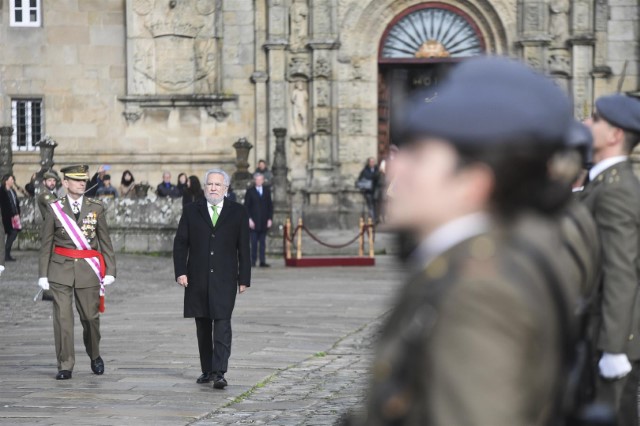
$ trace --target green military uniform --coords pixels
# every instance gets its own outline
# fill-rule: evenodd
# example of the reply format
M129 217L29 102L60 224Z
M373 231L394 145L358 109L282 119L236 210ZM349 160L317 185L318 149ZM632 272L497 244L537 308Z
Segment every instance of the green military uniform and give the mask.
M49 204L54 201L58 198L55 192L50 190L43 185L42 186L41 191L37 198L37 202L41 215L44 220L49 211ZM46 172L43 177L44 180L48 179L53 178L57 180L58 178L56 175L50 172Z
M602 172L586 185L580 196L581 200L590 211L595 219L600 234L602 247L602 289L600 297L595 304L599 309L597 316L598 327L597 348L603 352L615 354L626 354L634 366L634 371L624 378L616 381L601 381L599 395L604 401L613 403L617 407L624 403L624 399L635 399L637 395L638 368L637 363L640 359L640 294L638 290L638 279L640 275L640 184L633 173L632 166L628 160L613 165Z
M572 290L572 299L577 300L581 303L587 303L599 284L601 267L601 252L599 235L596 223L587 207L576 201L569 204L560 219L560 229L563 246L572 261L566 264L571 283L576 283Z
M509 229L497 229L466 240L429 262L427 267L413 278L405 288L381 336L373 371L374 375L367 417L362 423L370 426L394 424L413 425L482 425L503 426L548 424L556 400L561 368L560 331L555 303L545 276L531 257L517 246L511 246L507 239L516 237L527 240L541 251L558 253L560 245L553 224L531 217L522 220ZM563 256L556 255L551 264L559 282L566 286L566 278L562 276Z
M53 314L55 345L59 371L72 371L75 362L72 302L74 298L83 328L83 340L88 355L93 361L99 357L100 330L99 301L100 282L94 271L84 259L73 259L53 252L55 247L76 249L75 245L54 213L51 204L42 229L39 267L40 277L48 278L54 300L54 310ZM85 235L92 249L100 251L104 257L107 275L115 276L116 268L114 251L107 227L104 208L101 202L84 196L77 218L72 209L70 197L66 196L61 199L64 213L77 223ZM82 178L82 173L74 173L74 168L61 170L75 179Z
M451 199L433 200L452 207L445 220L442 208L424 212L425 219L420 219L417 210L403 220L425 239L416 253L422 259L423 269L405 286L382 332L376 354L367 409L361 425L424 425L437 426L470 425L494 426L549 425L565 414L559 412L569 352L567 345L574 325L570 315L569 278L563 270L568 258L561 244L559 226L552 215L569 193L551 198L551 184L545 180L551 154L564 147L566 133L572 120L568 99L553 83L519 63L497 58L469 59L455 68L439 88L437 99L426 103L419 97L410 110L404 131L413 143L437 146L444 142L456 150L459 169L448 171L453 189ZM485 167L491 171L494 180L474 209L489 218L490 225L470 236L473 224L459 222L468 207L455 192L461 185L465 191L489 187L483 171L473 176ZM428 151L417 151L416 157L426 156Z

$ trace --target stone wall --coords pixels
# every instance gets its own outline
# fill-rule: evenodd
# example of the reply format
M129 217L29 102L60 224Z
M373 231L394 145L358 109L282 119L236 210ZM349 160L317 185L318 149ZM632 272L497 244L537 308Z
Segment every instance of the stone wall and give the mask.
M0 125L11 124L10 99L16 96L43 96L45 109L45 132L59 142L56 154L57 169L70 163L111 164L115 184L125 169L131 169L137 180L158 184L162 170L200 175L212 165L234 172L233 142L245 136L254 146L249 158L252 171L259 157L272 162L275 145L273 128L287 128L286 154L292 213L320 226L352 226L361 212L361 195L352 187L367 157L378 155L380 92L379 46L385 31L401 13L429 2L414 0L43 0L43 26L36 28L10 28L8 2L0 0ZM488 53L518 56L550 75L573 97L575 116L582 118L590 114L596 97L613 91L638 92L639 62L639 24L637 0L442 0L435 3L457 9L475 23ZM19 184L24 184L39 167L37 152L16 152L13 159Z

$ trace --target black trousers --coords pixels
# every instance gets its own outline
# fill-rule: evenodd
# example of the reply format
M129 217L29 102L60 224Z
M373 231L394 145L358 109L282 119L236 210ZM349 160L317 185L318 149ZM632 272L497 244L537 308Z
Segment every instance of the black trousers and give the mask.
M258 256L258 243L260 246L259 255L260 263L262 264L266 263L266 254L265 256L266 248L266 239L267 231L250 231L251 243L251 256L252 264L256 264Z
M232 335L231 320L213 320L210 318L196 318L197 337L202 373L210 372L223 374L227 372L229 359L231 351Z
M613 381L606 381L599 378L597 386L597 400L611 406L617 414L617 426L639 426L638 389L640 381L640 361L632 361L632 370L628 375L621 379Z
M5 257L7 258L11 257L11 254L12 246L17 238L18 234L18 230L13 229L6 234L5 253Z

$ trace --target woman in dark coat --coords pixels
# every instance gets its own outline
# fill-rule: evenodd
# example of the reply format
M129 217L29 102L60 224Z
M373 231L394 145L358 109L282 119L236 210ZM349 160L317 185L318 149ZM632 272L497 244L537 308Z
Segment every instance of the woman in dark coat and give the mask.
M18 233L21 229L20 222L20 207L18 197L14 188L15 180L14 176L10 175L6 175L2 178L0 190L0 206L2 217L3 226L6 234L5 253L5 260L10 261L17 260L11 256L11 248L17 237Z
M182 202L183 206L200 200L204 199L204 192L202 188L201 184L197 176L192 175L188 178L185 190L183 192L183 197Z

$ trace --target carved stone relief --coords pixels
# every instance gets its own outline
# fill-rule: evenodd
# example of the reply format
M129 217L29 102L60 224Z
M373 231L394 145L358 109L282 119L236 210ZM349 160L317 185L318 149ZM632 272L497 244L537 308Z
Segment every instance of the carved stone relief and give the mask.
M130 56L128 60L129 95L185 94L214 94L217 69L217 43L215 39L214 22L210 15L215 12L215 2L208 0L198 0L174 2L159 0L131 0L128 11L132 28L128 28L128 41Z
M548 67L550 74L558 75L571 76L571 56L569 52L565 49L551 49L548 54Z
M319 78L330 78L331 70L331 66L328 59L323 57L321 57L316 60L314 67L314 77Z
M560 47L564 46L569 34L569 17L570 5L569 0L550 0L549 6L550 16L549 33L552 38L552 44L555 46Z
M309 11L306 0L295 0L290 9L290 21L291 25L290 36L290 46L292 50L297 50L304 49L308 39L307 35L308 29L308 21Z
M326 82L316 82L316 105L319 107L326 107L330 105L330 97L329 88Z
M290 134L293 139L306 139L308 135L308 110L309 106L308 101L308 95L306 83L299 81L293 85L290 98L291 108L291 113Z
M294 56L290 58L288 71L289 79L304 78L302 79L308 80L310 75L310 66L308 60L306 56Z

